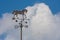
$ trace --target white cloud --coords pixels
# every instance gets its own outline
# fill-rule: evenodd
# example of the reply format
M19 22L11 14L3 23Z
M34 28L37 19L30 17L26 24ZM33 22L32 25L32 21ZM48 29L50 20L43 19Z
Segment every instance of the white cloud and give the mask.
M53 15L51 11L48 6L49 5L47 5L43 3L38 3L33 6L29 6L25 8L28 10L27 17L31 19L30 22L31 23L29 27L26 29L27 28L23 28L23 40L59 40L60 38L60 34L59 29L60 31L59 27L60 29L60 17L59 19L60 15L60 14ZM7 32L7 38L6 36L5 40L20 40L20 29L14 29L14 25L15 25L17 24L13 21L12 21L11 17L12 19L12 14L6 14L8 13L4 14L2 19L0 21L0 35L5 32Z
M8 31L8 29L12 29L11 28L14 24L11 18L12 16L12 14L9 14L7 13L3 15L3 17L0 22L0 34L1 34L6 31ZM11 24L10 25L10 23L11 23Z

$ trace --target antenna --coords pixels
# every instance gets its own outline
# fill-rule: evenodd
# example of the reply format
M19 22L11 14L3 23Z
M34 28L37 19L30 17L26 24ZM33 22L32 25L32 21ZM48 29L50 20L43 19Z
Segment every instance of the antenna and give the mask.
M18 26L16 25L15 28L19 28L20 27L21 39L20 40L22 40L22 29L24 27L28 28L28 25L25 25L29 23L27 22L29 19L28 20L26 14L27 13L27 9L24 9L20 11L19 10L14 10L12 13L13 14L13 17L12 20L15 20L15 22L19 22L18 24L20 24ZM22 15L22 19L19 19L19 17L18 16L19 14ZM20 22L18 20L20 20ZM25 22L23 23L23 22ZM26 20L26 21L25 21ZM25 23L25 24L24 24Z

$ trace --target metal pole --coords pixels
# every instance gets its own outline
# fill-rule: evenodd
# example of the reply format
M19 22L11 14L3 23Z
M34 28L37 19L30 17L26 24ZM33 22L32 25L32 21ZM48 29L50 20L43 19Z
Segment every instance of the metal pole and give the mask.
M21 40L22 40L22 26L21 28Z
M21 36L21 40L22 40L22 26L23 28L22 24L22 22L20 26L21 30L20 29Z
M20 24L21 32L21 40L22 40L22 30L23 24L22 23L24 20L24 14L22 15L23 19L22 21L21 19L21 26Z

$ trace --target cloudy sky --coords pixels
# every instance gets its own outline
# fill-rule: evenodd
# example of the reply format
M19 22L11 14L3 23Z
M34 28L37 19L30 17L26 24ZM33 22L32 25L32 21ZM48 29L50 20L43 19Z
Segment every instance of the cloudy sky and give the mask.
M20 28L16 29L15 30L14 26L19 24L13 21L12 20L13 15L11 14L13 10L18 10L16 9L21 10L25 8L28 10L27 15L27 16L30 20L30 23L28 28L25 28L24 26L23 31L23 40L60 40L60 7L59 3L60 5L60 0L0 0L0 40L20 40Z

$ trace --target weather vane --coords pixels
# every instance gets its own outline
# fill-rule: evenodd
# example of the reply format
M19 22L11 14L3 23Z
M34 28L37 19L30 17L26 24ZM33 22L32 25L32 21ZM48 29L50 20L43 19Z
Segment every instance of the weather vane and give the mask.
M21 38L20 38L22 40L22 29L23 27L28 27L28 25L26 25L26 24L28 24L28 22L24 20L29 20L29 19L27 19L27 16L26 17L27 9L24 9L24 10L15 10L12 13L14 15L12 19L15 20L15 22L19 22L19 26L21 30L20 31L21 34ZM18 16L19 14L22 15L22 19L19 19L19 17ZM23 22L25 22L25 26ZM20 22L18 20L21 20ZM17 19L18 19L18 20ZM18 26L17 27L18 27Z

